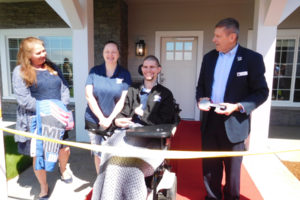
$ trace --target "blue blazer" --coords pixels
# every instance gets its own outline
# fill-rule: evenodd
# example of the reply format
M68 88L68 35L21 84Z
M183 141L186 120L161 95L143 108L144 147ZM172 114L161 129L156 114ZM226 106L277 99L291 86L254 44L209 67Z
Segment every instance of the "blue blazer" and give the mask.
M251 112L265 101L268 98L269 90L264 76L265 68L262 55L249 49L239 46L236 55L234 59L228 79L224 96L224 102L229 103L241 103L244 108L245 113L238 112L234 112L229 116L225 116L225 127L228 138L232 143L240 142L246 139L250 131L250 116ZM201 68L201 70L196 91L196 101L198 102L200 97L211 97L214 74L215 68L219 53L215 50L213 50L204 56ZM203 112L203 117L201 131L205 131L208 114L208 112Z

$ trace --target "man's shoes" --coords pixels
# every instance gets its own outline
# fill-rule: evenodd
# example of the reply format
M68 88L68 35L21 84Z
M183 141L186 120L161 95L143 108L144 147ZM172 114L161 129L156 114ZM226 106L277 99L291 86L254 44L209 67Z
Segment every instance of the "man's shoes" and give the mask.
M67 169L63 172L63 175L61 172L59 167L58 170L60 175L60 179L64 182L68 184L71 183L72 183L73 179L72 180L72 175L69 173Z

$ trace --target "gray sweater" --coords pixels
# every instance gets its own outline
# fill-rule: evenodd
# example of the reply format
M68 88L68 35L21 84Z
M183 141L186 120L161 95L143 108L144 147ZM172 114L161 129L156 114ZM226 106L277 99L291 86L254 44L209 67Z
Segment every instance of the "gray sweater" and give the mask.
M16 113L17 118L16 125L16 129L18 130L25 131L29 131L30 129L30 121L35 114L36 108L36 100L31 94L29 87L27 87L25 82L21 76L20 72L21 66L19 65L17 66L16 66L13 72L12 81L14 94L16 98L18 105ZM70 96L68 87L62 83L61 86L61 100L66 106L69 102L69 100ZM28 140L30 140L31 139L23 136L15 135L15 141L18 142L24 142Z

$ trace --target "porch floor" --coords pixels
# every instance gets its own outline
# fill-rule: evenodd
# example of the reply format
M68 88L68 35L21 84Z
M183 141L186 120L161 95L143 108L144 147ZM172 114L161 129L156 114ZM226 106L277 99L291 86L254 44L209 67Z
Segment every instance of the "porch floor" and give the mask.
M243 164L265 200L286 199L300 199L300 182L284 165L280 160L298 162L300 162L300 152L290 152L288 153L284 153L255 156L245 156L243 160ZM50 200L53 199L57 200L64 199L84 200L86 196L92 188L96 175L92 158L89 151L79 149L75 148L71 148L71 154L69 162L72 164L68 166L73 174L73 184L66 184L59 180L59 177L57 169L47 175L49 185L52 192ZM8 200L14 200L18 199L27 200L32 200L38 198L39 188L39 184L34 176L32 166L16 177L8 181ZM297 148L299 149L300 145L300 127L287 127L277 126L275 127L270 127L269 139L267 140L266 149L270 150L274 150L278 147ZM3 121L4 125L14 128L14 122L8 121ZM75 141L75 133L74 131L70 133L70 140Z

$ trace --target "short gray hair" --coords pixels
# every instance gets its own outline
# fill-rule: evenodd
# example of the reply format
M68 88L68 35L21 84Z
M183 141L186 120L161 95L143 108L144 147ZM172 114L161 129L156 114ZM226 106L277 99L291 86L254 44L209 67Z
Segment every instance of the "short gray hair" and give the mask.
M226 28L226 29L231 31L232 33L236 33L237 35L237 39L239 36L239 23L236 19L232 18L227 18L220 20L216 25L215 27L217 28L218 27L222 27Z

